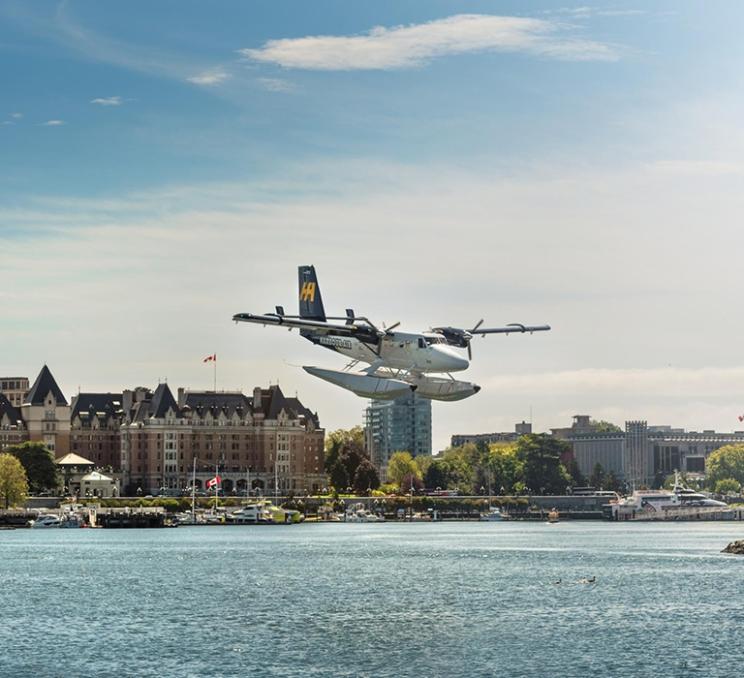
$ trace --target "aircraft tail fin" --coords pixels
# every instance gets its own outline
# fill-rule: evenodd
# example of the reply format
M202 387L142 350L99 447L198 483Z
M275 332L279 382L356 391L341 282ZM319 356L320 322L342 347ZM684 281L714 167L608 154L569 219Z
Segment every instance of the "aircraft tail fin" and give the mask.
M320 291L314 266L311 265L307 266L298 266L299 296L299 314L301 318L325 321L326 317Z

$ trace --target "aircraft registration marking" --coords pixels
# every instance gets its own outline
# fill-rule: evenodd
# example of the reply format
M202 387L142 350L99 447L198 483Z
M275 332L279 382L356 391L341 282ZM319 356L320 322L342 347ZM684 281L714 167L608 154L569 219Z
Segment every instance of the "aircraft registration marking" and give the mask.
M318 340L321 344L337 348L352 349L352 343L350 339L323 336Z

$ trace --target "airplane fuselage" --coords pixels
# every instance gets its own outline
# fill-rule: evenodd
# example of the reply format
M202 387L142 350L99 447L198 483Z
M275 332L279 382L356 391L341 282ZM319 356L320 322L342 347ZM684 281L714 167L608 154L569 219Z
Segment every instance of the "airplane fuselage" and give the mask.
M441 341L440 336L417 333L393 332L375 341L368 341L346 336L335 336L331 333L319 334L306 331L303 335L315 344L328 348L351 359L371 364L377 364L394 369L409 370L421 373L442 373L462 371L468 368L470 362Z

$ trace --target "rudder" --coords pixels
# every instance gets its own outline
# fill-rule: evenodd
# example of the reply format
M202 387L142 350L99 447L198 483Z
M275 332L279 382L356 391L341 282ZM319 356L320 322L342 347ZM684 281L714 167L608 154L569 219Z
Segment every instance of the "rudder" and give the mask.
M298 266L299 296L299 314L301 318L325 321L326 317L324 309L321 295L314 266L310 265Z

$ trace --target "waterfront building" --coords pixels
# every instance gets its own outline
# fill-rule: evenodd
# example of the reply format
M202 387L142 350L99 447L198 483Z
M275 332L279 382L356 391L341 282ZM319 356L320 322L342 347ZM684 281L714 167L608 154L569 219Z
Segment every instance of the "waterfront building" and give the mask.
M218 472L222 479L222 488L225 493L245 493L249 481L251 490L267 493L316 491L327 483L323 467L324 431L320 426L317 414L310 411L296 398L287 398L278 386L254 389L252 398L238 392L178 390L177 401L167 384L160 384L154 392L142 388L123 392L124 421L121 426L121 466L125 475L125 491L157 492L162 488L176 492L191 485L193 467L196 462L196 486L200 489Z
M70 435L70 406L48 367L44 364L36 380L26 395L21 406L21 415L28 433L28 440L35 442L41 442L52 452L55 457L60 457L69 452Z
M94 462L97 468L106 469L110 472L121 472L121 451L120 428L124 420L124 412L122 404L122 393L80 393L71 400L70 447L71 451Z
M20 407L29 389L29 379L26 377L0 377L0 394L4 395L11 404L16 407Z
M503 432L472 434L456 434L451 436L451 447L459 447L468 443L481 444L488 444L503 442L515 442L520 436L532 433L532 424L524 421L517 423L513 432Z
M416 396L414 391L409 394L392 400L372 400L366 410L365 425L365 444L372 463L378 468L383 476L390 456L397 451L407 451L413 456L432 454L431 400Z
M650 486L677 470L691 477L704 478L707 457L718 448L730 444L744 444L744 431L721 433L711 430L699 432L665 426L650 426L643 420L625 422L625 428L615 431L595 430L588 426L589 418L584 415L579 415L574 418L575 427L552 430L554 434L572 445L573 455L582 474L590 477L596 465L600 464L606 473L612 472L620 480L626 482L631 489L646 485Z
M21 411L19 407L12 404L8 398L2 393L0 393L0 451L4 450L6 447L24 442L28 439L28 433L22 418Z

